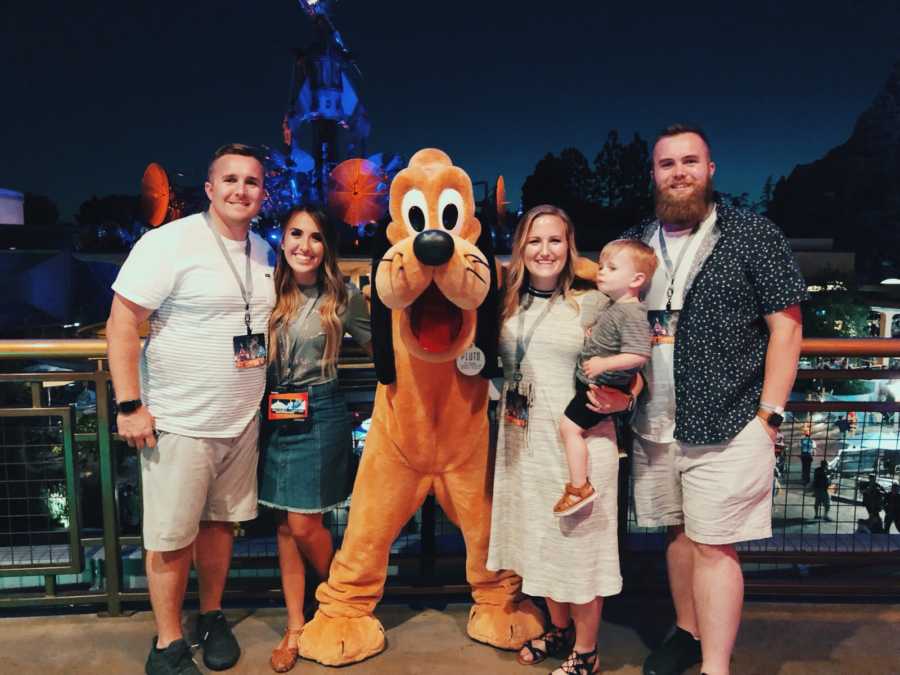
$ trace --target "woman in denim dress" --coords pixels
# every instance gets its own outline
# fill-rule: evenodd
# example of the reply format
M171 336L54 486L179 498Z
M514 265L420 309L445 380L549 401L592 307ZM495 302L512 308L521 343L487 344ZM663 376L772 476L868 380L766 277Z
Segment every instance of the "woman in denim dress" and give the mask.
M358 289L344 282L337 263L336 232L323 213L303 208L293 211L285 222L275 274L276 302L269 324L269 363L267 395L263 405L264 425L259 492L259 503L281 512L277 535L281 576L289 623L283 638L272 654L271 665L276 672L291 670L297 659L297 637L302 627L306 561L321 579L326 579L333 554L332 534L322 525L323 514L344 502L350 493L351 420L342 395L338 389L336 367L343 335L348 332L358 344L371 353L371 334L367 303ZM270 394L307 394L309 420L270 420Z

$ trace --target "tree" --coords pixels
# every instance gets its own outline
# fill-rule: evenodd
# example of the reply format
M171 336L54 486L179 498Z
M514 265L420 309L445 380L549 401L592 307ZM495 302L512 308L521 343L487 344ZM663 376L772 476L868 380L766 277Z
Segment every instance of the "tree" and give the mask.
M59 217L59 211L57 206L53 200L46 196L29 193L25 193L23 207L25 224L34 225L54 225L58 223Z
M594 159L595 181L597 188L595 197L602 207L614 208L620 205L622 200L622 183L621 179L624 149L619 140L617 130L611 130L602 148Z
M522 197L523 207L526 211L536 205L545 203L557 205L564 208L563 203L569 200L567 181L563 164L560 159L551 153L547 153L537 164L532 174L527 177L522 188Z
M621 161L620 183L619 192L622 199L618 205L623 216L629 224L638 222L648 217L653 211L652 157L648 145L636 132L631 142L624 146Z
M110 195L102 197L93 196L82 204L75 216L76 222L82 226L77 246L80 250L101 251L127 251L136 239L141 228L137 220L139 209L139 197L130 195Z
M770 208L774 199L775 187L775 182L773 176L769 175L762 189L760 197L755 206L755 211L767 217L771 218Z
M810 300L802 304L804 337L867 337L869 333L869 306L866 300L853 291L824 291L811 294Z
M566 148L560 154L560 160L565 177L566 189L569 195L585 202L593 201L593 196L595 192L595 176L591 169L587 159L577 148Z
M534 171L526 180L522 190L524 209L545 203L561 207L570 215L576 225L576 239L580 249L596 250L630 226L639 222L652 213L651 159L647 144L637 133L627 145L620 143L618 131L612 130L600 152L596 156L592 167L580 150L566 147L558 156L548 152L537 164Z
M715 200L723 205L738 209L749 210L756 210L756 205L750 201L749 193L744 192L739 195L735 195L727 192L715 191Z
M837 337L869 337L870 310L868 303L854 291L823 291L812 294L809 300L801 305L804 337L832 338ZM823 387L827 386L833 394L848 395L864 394L874 390L870 382L852 380L832 382L815 380L797 380L793 390L800 392L818 391ZM814 360L815 367L827 367L828 359L820 357Z
M81 225L116 226L130 226L137 216L139 207L139 197L131 195L114 195L99 197L93 196L81 204L75 218L76 222Z

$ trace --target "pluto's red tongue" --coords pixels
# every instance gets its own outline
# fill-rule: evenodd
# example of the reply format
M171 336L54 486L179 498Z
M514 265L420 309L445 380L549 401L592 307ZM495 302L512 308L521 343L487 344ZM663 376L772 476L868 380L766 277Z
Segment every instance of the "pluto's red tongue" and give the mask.
M415 302L412 308L411 317L411 324L412 330L421 347L428 352L439 353L447 351L460 332L462 325L462 315L460 309L448 301L435 285L431 284Z

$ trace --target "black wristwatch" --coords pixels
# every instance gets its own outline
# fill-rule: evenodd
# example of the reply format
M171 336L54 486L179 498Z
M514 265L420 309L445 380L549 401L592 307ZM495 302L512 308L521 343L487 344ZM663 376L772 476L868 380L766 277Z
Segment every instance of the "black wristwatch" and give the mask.
M776 411L769 411L761 408L757 411L757 415L772 428L778 430L784 421L783 415Z
M122 401L117 403L117 411L124 414L130 414L134 412L143 405L141 399L134 399L132 400Z

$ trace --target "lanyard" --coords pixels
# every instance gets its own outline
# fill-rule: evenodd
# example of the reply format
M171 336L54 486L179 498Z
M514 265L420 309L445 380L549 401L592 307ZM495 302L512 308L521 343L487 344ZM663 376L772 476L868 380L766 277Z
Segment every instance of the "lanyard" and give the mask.
M240 289L245 305L245 313L244 318L248 336L252 335L250 308L250 301L253 291L251 271L251 246L249 232L246 240L245 249L245 256L246 262L245 273L246 285L241 280L233 261L226 248L221 236L216 230L212 223L208 212L204 212L204 216L209 227Z
M516 352L516 361L514 379L517 383L522 379L521 370L521 365L524 359L525 354L537 328L548 314L560 294L555 293L550 299L529 330L527 335L524 334L524 311L520 307L518 322Z
M287 327L283 327L279 336L279 347L278 351L279 365L279 369L282 381L286 381L290 374L289 369L286 368L288 339L287 338L288 332ZM304 325L316 306L321 296L321 292L317 290L317 294L314 300L307 299L303 306L303 311L299 318L300 327Z
M676 275L679 268L691 243L691 238L694 234L690 234L683 245L673 268L672 262L668 254L666 240L663 232L664 228L661 222L658 230L661 255L666 268L666 273L669 283L666 292L666 310L671 312L671 303L674 292L674 287Z
M305 311L301 314L300 319L300 324L303 325L305 324L319 300L321 296L321 292L317 289L317 294L314 300L311 303L309 297L304 305Z

